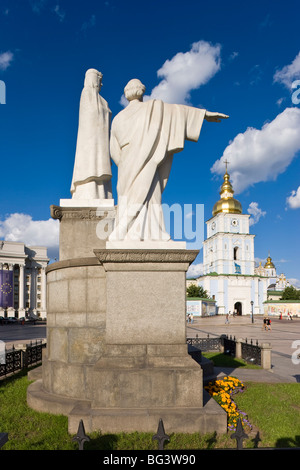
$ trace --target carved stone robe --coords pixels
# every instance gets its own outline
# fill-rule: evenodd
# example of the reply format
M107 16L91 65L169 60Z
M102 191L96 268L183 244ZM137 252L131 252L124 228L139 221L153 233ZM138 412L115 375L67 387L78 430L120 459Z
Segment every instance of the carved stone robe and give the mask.
M126 240L130 239L143 240L170 240L170 235L166 233L161 205L161 197L168 180L174 154L183 150L185 140L198 141L205 114L205 110L182 105L167 104L159 100L151 100L144 102L134 100L114 118L111 129L110 148L111 157L118 168L118 181L117 185L118 201L118 207L115 227L109 238L111 240Z

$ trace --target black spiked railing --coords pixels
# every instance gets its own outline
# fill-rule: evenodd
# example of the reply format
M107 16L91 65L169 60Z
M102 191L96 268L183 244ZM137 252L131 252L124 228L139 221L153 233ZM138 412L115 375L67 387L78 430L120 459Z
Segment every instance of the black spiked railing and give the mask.
M4 433L0 432L0 448L2 448L8 440L8 433Z
M165 441L169 441L170 439L170 438L165 432L164 425L162 419L160 419L159 422L157 432L152 438L153 440L157 440L158 442L158 450L164 450L164 445Z
M241 419L239 418L237 423L237 427L235 433L234 432L231 436L232 439L236 439L237 445L237 450L242 450L243 448L243 440L247 439L248 437L248 436L244 431Z
M84 443L90 441L90 438L86 435L84 425L83 420L80 420L78 430L76 435L73 439L73 441L77 441L79 446L79 450L84 450Z

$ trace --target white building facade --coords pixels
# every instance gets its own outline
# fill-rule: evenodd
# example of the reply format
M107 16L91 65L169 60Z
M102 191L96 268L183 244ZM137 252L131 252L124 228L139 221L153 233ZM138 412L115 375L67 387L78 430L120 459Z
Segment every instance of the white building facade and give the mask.
M254 236L249 231L249 221L250 215L243 214L241 204L233 196L233 191L226 168L223 185L220 192L221 198L213 207L213 217L207 221L207 238L203 244L203 275L197 279L197 284L202 286L212 298L216 300L218 314L234 313L240 315L247 315L264 314L263 302L267 299L267 292L269 285L276 281L276 270L270 257L260 272L255 268L254 245Z
M46 309L46 270L49 260L46 247L34 246L28 247L24 243L5 241L0 241L0 316L7 317L38 317L45 318L47 314Z

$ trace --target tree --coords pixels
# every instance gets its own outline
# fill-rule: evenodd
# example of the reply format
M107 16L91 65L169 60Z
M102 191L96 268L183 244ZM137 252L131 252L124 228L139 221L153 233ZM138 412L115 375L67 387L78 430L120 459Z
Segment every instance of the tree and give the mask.
M193 284L187 288L187 297L196 297L205 298L209 298L209 296L206 290L204 290L202 286L197 286Z
M298 290L294 287L293 286L289 286L285 288L282 294L281 300L300 300L300 290Z

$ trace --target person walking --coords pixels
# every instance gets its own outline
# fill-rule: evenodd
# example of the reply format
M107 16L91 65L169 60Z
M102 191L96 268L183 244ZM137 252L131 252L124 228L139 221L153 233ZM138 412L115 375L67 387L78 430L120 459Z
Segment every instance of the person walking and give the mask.
M263 325L262 329L265 330L267 329L267 319L265 316L263 320Z

